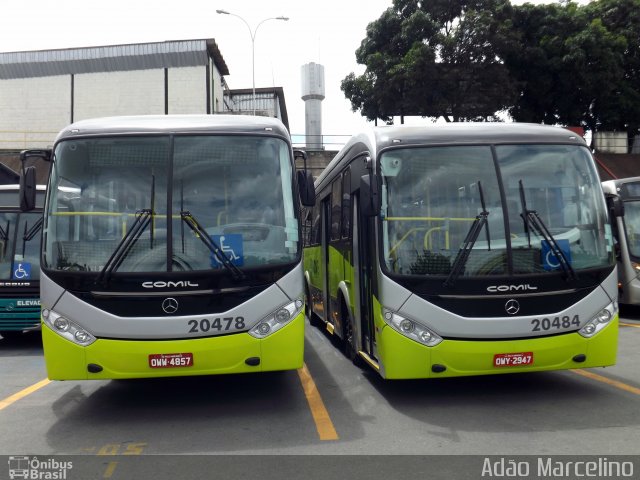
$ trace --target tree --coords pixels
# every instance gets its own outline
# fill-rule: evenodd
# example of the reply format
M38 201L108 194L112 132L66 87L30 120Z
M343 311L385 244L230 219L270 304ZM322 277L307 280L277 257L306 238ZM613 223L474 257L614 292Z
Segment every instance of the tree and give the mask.
M611 87L606 89L610 94L601 100L594 111L595 121L601 129L626 130L630 137L639 133L640 125L640 0L600 0L589 4L585 7L588 17L594 21L599 21L604 29L616 35L621 46L621 50L616 57L621 64L620 69L616 71L616 76L612 82Z
M640 19L640 0L598 0L583 7L571 2L543 5L526 4L514 8L513 27L517 40L501 52L511 76L519 86L518 99L508 111L514 120L569 125L580 125L593 132L605 128L619 129L632 118L638 119L640 108L638 93L640 83L637 76L633 82L634 72L638 72Z
M351 102L353 111L359 111L370 120L381 119L388 121L395 115L417 115L429 117L443 117L448 121L492 119L496 113L513 104L516 89L498 53L503 44L511 41L512 32L510 26L511 6L507 0L432 0L425 2L414 0L394 0L393 6L386 10L379 19L369 24L366 37L356 52L357 62L366 66L365 74L358 76L352 73L342 80L341 88Z

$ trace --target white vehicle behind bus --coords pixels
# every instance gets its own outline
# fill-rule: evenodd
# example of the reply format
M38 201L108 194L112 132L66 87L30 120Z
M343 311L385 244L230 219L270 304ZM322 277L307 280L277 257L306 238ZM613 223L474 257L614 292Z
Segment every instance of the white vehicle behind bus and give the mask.
M610 180L602 182L604 192L608 199L610 209L615 209L619 214L612 217L613 234L616 241L616 252L618 272L619 303L625 305L640 305L640 252L640 177L629 177L625 178Z

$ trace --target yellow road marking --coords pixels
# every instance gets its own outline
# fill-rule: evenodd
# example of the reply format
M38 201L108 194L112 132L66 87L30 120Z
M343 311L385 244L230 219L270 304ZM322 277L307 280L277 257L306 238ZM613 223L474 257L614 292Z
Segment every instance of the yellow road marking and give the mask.
M103 478L111 478L118 464L118 462L112 461L111 463L110 461L105 472L103 476Z
M7 407L21 399L45 386L51 382L49 379L45 379L12 395L0 401L0 411Z
M620 322L619 325L622 326L627 327L640 328L640 324L632 324Z
M304 392L310 408L320 439L321 440L336 440L339 438L317 388L305 363L302 368L297 370L303 387Z
M636 394L636 395L640 395L640 388L634 387L625 383L602 376L585 370L579 369L570 370L577 374L606 384L625 391Z

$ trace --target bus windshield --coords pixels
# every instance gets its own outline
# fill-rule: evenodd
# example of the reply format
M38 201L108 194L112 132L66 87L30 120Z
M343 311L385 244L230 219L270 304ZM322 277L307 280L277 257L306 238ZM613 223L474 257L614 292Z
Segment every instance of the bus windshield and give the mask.
M156 135L88 138L62 141L55 149L50 184L50 195L45 216L44 267L55 270L113 273L185 271L202 270L227 272L229 265L224 265L220 258L227 258L238 269L288 263L299 261L298 228L292 189L292 161L288 144L279 138L247 135ZM195 231L191 228L184 218L191 218L202 230ZM212 242L225 254L216 254L207 246ZM209 235L208 241L203 241L202 235Z
M636 199L634 200L629 200L625 201L624 226L630 255L635 258L640 258L640 201Z
M419 147L388 150L380 156L380 169L382 177L382 236L386 269L391 273L403 275L429 275L450 276L453 269L458 269L460 277L500 275L550 274L560 271L565 274L593 268L611 266L613 259L612 240L599 180L590 160L588 150L582 147L563 145L527 145ZM462 263L458 257L466 249Z
M39 273L41 221L42 213L36 212L20 213L16 212L0 211L0 280L39 280Z

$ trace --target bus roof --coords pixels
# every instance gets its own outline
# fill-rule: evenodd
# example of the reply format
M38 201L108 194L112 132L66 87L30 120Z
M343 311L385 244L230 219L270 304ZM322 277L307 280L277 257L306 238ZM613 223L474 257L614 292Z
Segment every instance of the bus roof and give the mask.
M62 140L85 136L131 134L192 133L212 132L235 134L268 134L281 136L289 139L289 134L282 122L275 118L258 116L214 114L216 115L150 115L107 117L84 120L76 122L64 128L57 136L56 143Z
M637 198L638 192L637 194L635 186L634 191L631 195L629 191L624 192L622 187L626 184L633 183L640 183L640 176L633 176L635 177L616 178L618 179L607 180L602 182L603 191L607 194L615 195L619 195L623 197L628 199L632 197Z
M377 127L373 131L380 149L399 143L406 144L440 144L463 143L482 144L538 142L585 144L584 140L572 131L563 128L546 125L519 123L481 122L454 123L436 124L428 126L399 126Z
M586 145L584 139L570 130L564 128L546 125L521 123L481 122L450 122L452 123L436 124L425 126L387 126L375 127L353 136L317 178L316 185L320 184L343 159L348 153L355 149L355 153L366 151L370 155L375 158L381 150L390 147L427 146L447 145L484 144L537 143Z
M603 185L606 184L611 184L617 186L619 186L628 183L640 182L640 176L636 176L632 177L618 178L615 179L603 181Z

